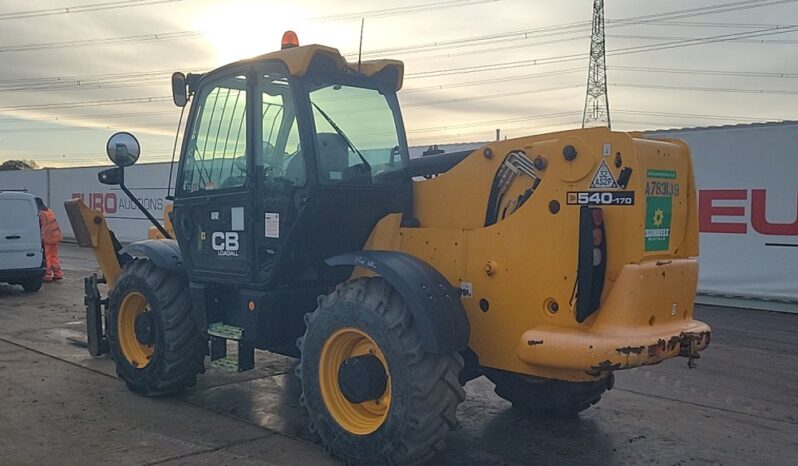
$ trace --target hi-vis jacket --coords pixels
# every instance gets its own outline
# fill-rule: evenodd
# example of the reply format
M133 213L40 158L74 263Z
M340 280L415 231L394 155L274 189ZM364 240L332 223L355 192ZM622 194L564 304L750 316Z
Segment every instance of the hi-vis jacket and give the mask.
M63 239L62 233L52 209L48 209L43 211L39 211L39 215L42 238L45 244L52 244L57 243Z

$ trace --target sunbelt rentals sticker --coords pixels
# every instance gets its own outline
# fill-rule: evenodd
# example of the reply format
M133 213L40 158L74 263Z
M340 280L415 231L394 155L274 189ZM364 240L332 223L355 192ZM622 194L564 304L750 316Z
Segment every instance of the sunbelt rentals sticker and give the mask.
M669 249L672 215L672 197L678 194L678 186L674 189L660 189L660 184L672 184L672 182L648 182L646 191L645 247L645 251L665 251ZM676 172L671 170L648 170L647 174L649 178L676 180ZM652 185L659 189L649 189Z

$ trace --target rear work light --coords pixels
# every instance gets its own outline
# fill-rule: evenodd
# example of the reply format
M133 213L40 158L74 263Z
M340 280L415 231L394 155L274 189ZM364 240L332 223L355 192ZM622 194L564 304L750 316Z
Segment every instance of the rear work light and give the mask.
M601 208L583 206L580 210L578 262L576 292L576 318L578 322L582 322L599 308L604 281L606 268L606 236L603 212Z

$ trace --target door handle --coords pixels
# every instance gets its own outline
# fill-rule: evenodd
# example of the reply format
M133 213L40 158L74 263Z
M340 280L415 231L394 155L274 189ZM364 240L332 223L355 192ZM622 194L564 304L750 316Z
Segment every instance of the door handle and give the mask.
M22 237L19 235L8 235L4 238L9 239L19 239Z

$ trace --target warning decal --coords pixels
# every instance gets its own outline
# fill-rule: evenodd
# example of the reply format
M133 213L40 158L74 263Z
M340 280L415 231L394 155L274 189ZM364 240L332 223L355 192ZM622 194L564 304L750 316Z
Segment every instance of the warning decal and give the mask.
M598 169L591 182L590 187L592 189L599 189L618 188L618 184L610 171L605 161L602 160Z

